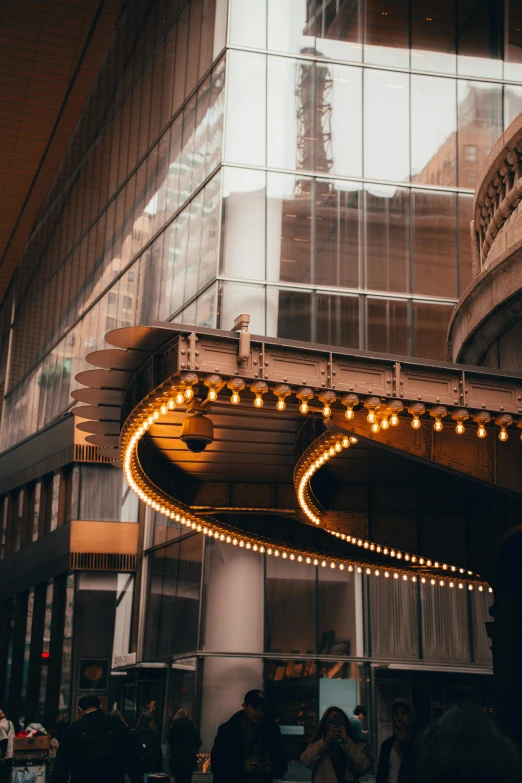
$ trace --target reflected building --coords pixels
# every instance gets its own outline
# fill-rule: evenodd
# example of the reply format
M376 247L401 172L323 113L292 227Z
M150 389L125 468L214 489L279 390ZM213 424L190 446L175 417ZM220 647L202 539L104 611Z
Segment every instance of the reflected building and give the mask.
M264 685L286 732L289 758L295 762L322 709L335 700L349 709L362 700L370 707L373 745L389 731L389 707L395 696L413 695L426 722L457 700L475 700L492 709L492 663L484 623L488 618L489 594L430 593L417 584L371 584L364 574L340 574L252 555L185 529L139 502L102 448L74 427L71 397L76 375L89 367L84 356L106 347L105 334L112 329L161 320L229 330L239 313L250 313L252 333L440 361L448 357L447 326L473 277L469 227L478 175L497 138L522 108L522 48L518 3L345 0L131 0L122 11L105 57L6 291L0 309L0 385L3 403L0 442L0 694L12 718L38 709L46 720L74 715L76 699L90 685L132 720L151 698L157 699L163 732L178 707L188 708L201 726L206 754L216 726L238 707L244 691ZM490 516L504 530L508 501L463 479L457 499L451 477L381 452L369 442L347 480L337 476L336 503L353 515L354 529L382 541L415 540L415 551L437 551L450 540L456 559L467 560L466 526ZM208 484L209 503L228 507L231 494L217 482ZM256 515L259 526L290 525L288 519ZM427 520L438 522L438 539L429 541ZM287 507L286 485L280 486L281 509Z

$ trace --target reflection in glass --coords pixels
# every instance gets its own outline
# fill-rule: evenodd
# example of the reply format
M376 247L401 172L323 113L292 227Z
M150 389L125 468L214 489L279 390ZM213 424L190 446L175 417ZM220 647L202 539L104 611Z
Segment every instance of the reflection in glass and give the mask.
M268 0L268 49L288 53L313 53L315 45L314 30L314 13L310 12L312 5L308 0L287 0L283 3L278 0Z
M366 275L366 287L371 290L408 292L410 287L410 239L409 235L410 217L410 191L384 186L367 185L365 196Z
M313 230L312 191L313 179L287 174L276 174L268 173L267 178L267 278L272 281L278 281L306 283L311 281L312 244Z
M316 569L305 564L294 563L271 557L266 558L266 651L305 654L313 654L316 648L315 633L315 611Z
M318 56L349 61L360 61L362 57L362 26L361 22L362 4L359 0L346 0L340 3L316 3L316 48Z
M506 38L504 52L504 78L517 81L522 81L522 7L519 0L508 0L504 5L506 17L505 22ZM506 86L506 91L511 90L511 86Z
M255 48L266 49L266 24L267 20L266 1L254 0L230 0L228 11L229 19L229 42L249 48Z
M432 358L446 361L448 357L447 338L447 330L450 318L454 308L452 305L436 304L417 302L413 304L413 355L422 358Z
M361 189L360 185L317 179L315 190L316 212L316 283L328 286L359 287L360 229L361 220L360 197Z
M150 513L153 532L153 537L151 546L156 546L165 543L170 540L177 538L181 533L183 527L180 522L176 522L175 520L165 516L159 512L151 509Z
M66 716L70 715L71 703L71 684L73 641L73 627L75 584L75 575L71 574L66 577L65 613L64 620L64 630L62 656L60 690L58 710Z
M267 68L267 93L269 97L267 108L267 165L278 168L313 170L314 122L314 64L308 61L295 60L288 58L268 57Z
M364 62L406 68L409 64L409 2L405 0L396 0L392 3L384 4L378 0L366 0L365 5L364 30Z
M318 652L327 655L357 655L356 634L356 609L354 576L346 576L330 569L324 568L318 568ZM330 670L329 675L333 676L334 672Z
M37 481L33 488L32 497L32 520L30 520L31 528L31 542L38 540L39 530L40 509L41 497L42 481Z
M340 175L360 176L362 172L362 69L338 65L317 66L315 78L315 115L316 128L314 134L315 140L315 169L320 173L329 173Z
M455 0L437 0L436 8L431 0L416 0L411 5L411 67L416 70L433 71L445 73L455 73L456 67L455 40L456 34L456 5Z
M460 187L475 189L479 174L492 148L496 142L502 131L502 89L500 85L459 80L457 89L458 103L458 158L459 162L458 183Z
M265 280L265 225L266 173L248 169L236 169L227 167L224 172L223 187L223 213L224 217L222 271L226 276Z
M400 182L408 180L410 171L409 146L409 113L410 103L408 74L367 69L364 76L364 175L369 178L389 180Z
M42 650L42 660L40 680L39 699L39 711L42 716L44 714L48 675L48 669L50 649L52 615L54 587L54 582L51 578L47 584L45 606L44 624Z
M504 87L504 128L505 130L522 111L522 87L506 84ZM522 79L522 72L521 74L521 81Z
M492 2L488 0L459 0L457 23L458 37L457 44L458 58L457 65L458 73L463 75L502 78L503 25L503 11L504 3Z
M459 296L461 296L471 282L473 277L472 273L471 258L471 253L470 224L473 218L473 204L474 198L472 195L458 194L458 201L459 246Z
M324 295L316 294L316 330L315 341L324 344L359 349L359 301L358 297Z
M406 301L387 299L367 298L367 350L382 353L396 354L404 356L409 355L409 330L408 305Z
M32 626L34 606L34 589L31 588L28 594L26 628L24 641L23 664L22 675L21 694L20 698L22 714L24 714L28 680L31 640Z
M52 495L51 500L51 506L50 531L54 530L58 527L59 519L60 486L61 482L61 477L60 473L54 473L52 480L52 484L51 491Z
M266 55L230 50L227 56L227 64L228 78L226 115L228 119L225 135L225 158L226 162L250 163L256 165L265 165L266 129Z
M412 234L413 292L442 297L457 297L457 268L456 195L452 193L421 191L412 191Z
M412 75L411 82L411 173L413 182L435 185L454 186L456 182L456 93L455 80Z
M219 328L226 330L231 329L237 316L241 313L249 313L251 318L249 328L252 333L261 335L269 333L275 335L277 331L266 332L265 312L266 306L265 287L260 285L239 284L230 282L221 283L219 311L220 315Z
M266 335L284 337L295 340L312 341L312 294L305 291L299 291L267 289L267 324Z

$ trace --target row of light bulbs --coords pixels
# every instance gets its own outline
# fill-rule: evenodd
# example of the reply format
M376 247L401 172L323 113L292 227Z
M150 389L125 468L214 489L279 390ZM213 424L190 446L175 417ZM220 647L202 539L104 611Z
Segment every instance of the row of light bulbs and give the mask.
M355 437L332 435L324 432L303 454L296 465L295 474L295 481L298 500L301 510L310 521L317 525L322 525L321 511L312 500L310 492L310 483L313 476L324 464L359 440ZM375 543L352 535L326 529L330 534L357 547L386 556L399 561L403 560L410 565L432 568L449 573L462 575L473 576L473 572L467 571L463 568L436 561Z

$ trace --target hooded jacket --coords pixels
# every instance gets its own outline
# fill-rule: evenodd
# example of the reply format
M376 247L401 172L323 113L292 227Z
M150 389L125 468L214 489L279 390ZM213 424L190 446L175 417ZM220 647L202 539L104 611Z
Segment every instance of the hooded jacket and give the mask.
M214 783L239 783L245 775L245 763L247 756L244 745L241 729L241 724L245 713L241 710L232 716L229 721L219 727L211 754L211 767ZM270 774L264 776L266 783L270 783L274 778L281 778L287 771L286 751L279 728L275 722L265 717L259 724L261 751L271 759L272 769Z
M167 740L170 751L170 764L172 769L177 768L194 769L197 753L202 744L200 735L192 720L187 718L179 718L173 721Z
M398 777L399 783L413 783L414 777L417 754L417 746L415 730L414 725L410 738L398 743L394 734L382 743L380 750L377 774L376 779L376 783L388 783L390 756L393 748L396 742L401 754L401 760ZM409 710L415 721L415 712L411 703L402 697L394 701L392 705L392 715L395 707L404 706Z
M98 783L123 783L125 772L129 777L132 783L142 783L143 779L135 747L127 727L119 720L111 720L101 709L86 713L81 719L71 724L64 732L58 749L51 779L53 783ZM86 757L85 742L86 737L95 745L98 736L100 744L110 748L109 755L98 759Z

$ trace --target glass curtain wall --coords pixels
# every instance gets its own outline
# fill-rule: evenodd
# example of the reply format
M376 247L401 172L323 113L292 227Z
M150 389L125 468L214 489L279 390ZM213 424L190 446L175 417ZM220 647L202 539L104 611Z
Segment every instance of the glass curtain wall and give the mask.
M362 349L445 360L447 328L454 305L471 280L469 228L475 185L484 162L504 127L522 110L520 12L517 2L490 3L485 0L442 0L438 3L399 1L383 5L372 0L316 1L230 0L223 186L223 235L220 274L220 326L228 330L238 312L250 312L253 331Z

